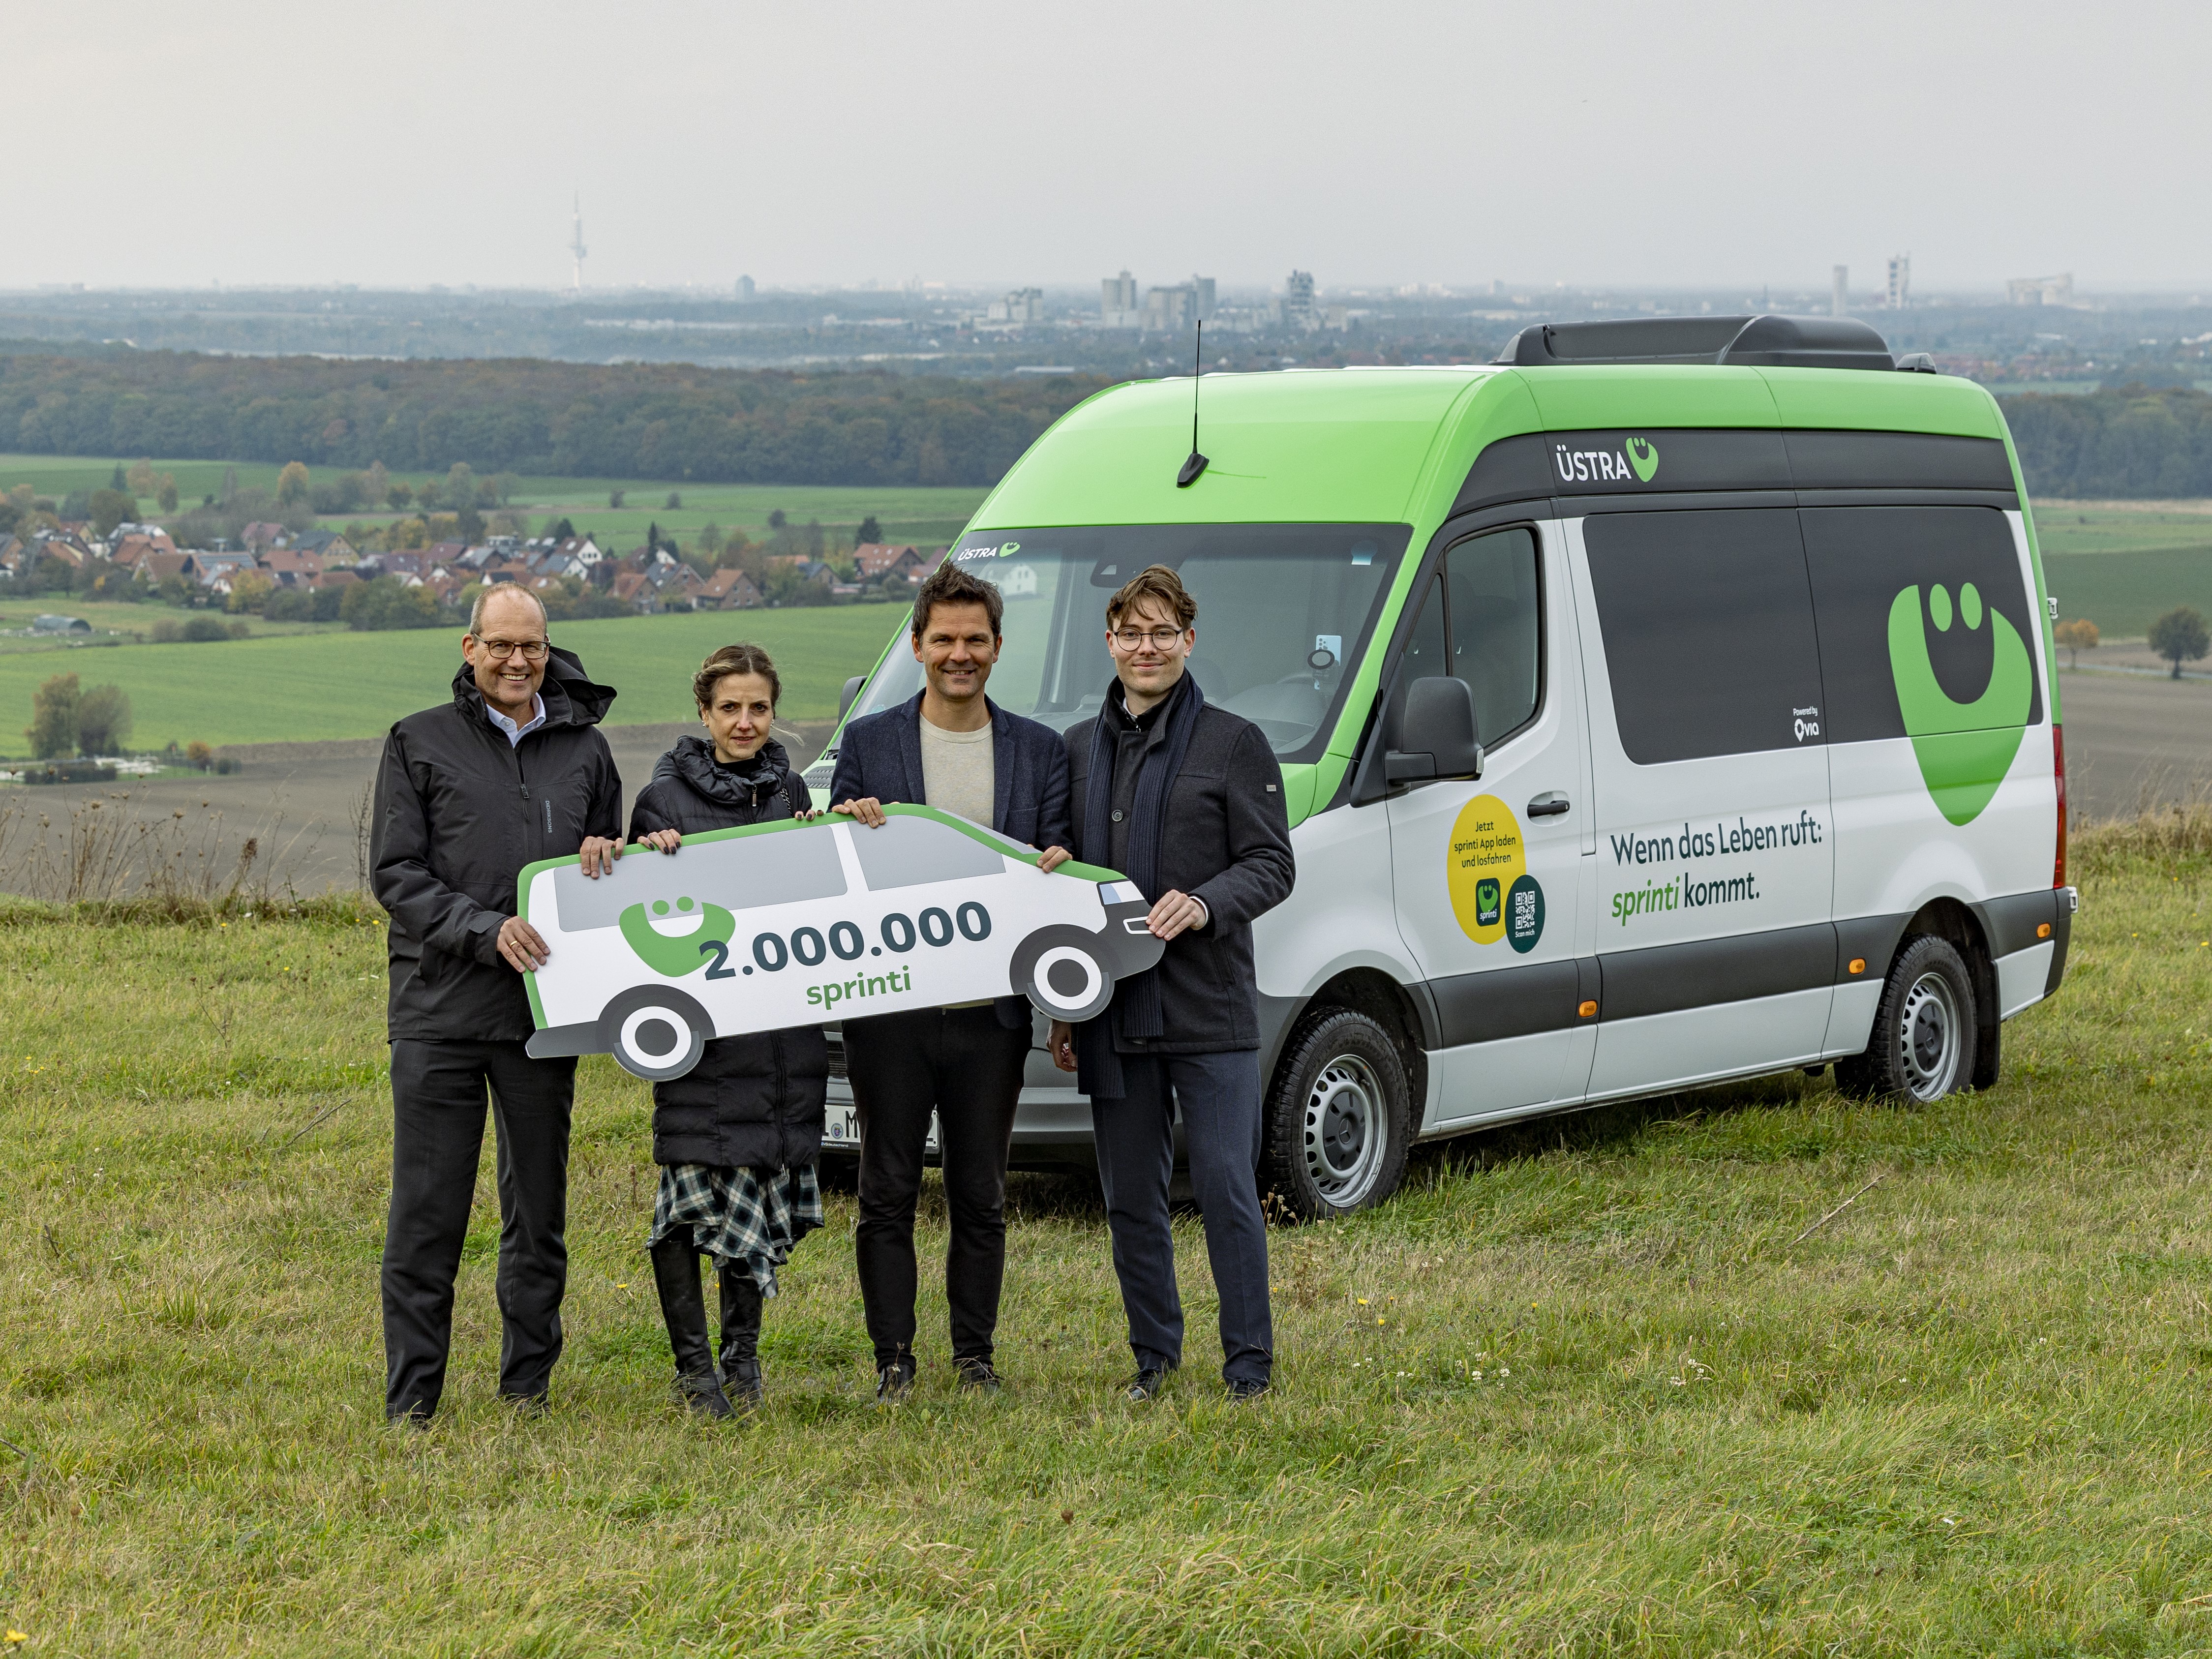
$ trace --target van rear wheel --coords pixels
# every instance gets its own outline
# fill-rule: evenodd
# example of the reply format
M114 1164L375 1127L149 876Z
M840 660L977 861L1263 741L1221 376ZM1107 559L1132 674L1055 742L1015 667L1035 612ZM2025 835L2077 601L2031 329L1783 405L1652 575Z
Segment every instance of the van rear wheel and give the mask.
M1972 975L1954 945L1932 934L1906 939L1886 978L1867 1051L1835 1066L1838 1088L1848 1093L1877 1097L1905 1097L1917 1102L1933 1102L1967 1084L1974 1072L1978 1024Z
M1363 1014L1340 1008L1320 1008L1304 1015L1289 1036L1267 1098L1261 1172L1263 1183L1295 1216L1310 1220L1345 1214L1380 1202L1395 1191L1402 1177L1412 1137L1411 1106L1405 1068L1394 1040L1378 1023Z

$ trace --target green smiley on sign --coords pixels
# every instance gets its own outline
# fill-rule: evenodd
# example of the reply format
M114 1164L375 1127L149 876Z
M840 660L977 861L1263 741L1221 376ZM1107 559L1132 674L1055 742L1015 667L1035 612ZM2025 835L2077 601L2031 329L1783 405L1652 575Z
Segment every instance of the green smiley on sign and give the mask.
M637 957L656 973L668 978L682 978L706 965L709 954L702 947L711 941L726 945L735 927L732 913L715 905L679 896L674 905L679 915L691 913L696 907L705 916L702 927L676 937L660 933L654 927L645 903L630 905L619 915L618 923L623 937ZM653 915L667 917L671 908L666 900L656 900L650 907Z

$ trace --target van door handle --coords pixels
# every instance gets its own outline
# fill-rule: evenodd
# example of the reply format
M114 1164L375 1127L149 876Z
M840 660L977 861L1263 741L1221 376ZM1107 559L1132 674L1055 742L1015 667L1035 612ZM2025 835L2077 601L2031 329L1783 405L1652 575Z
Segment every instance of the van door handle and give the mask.
M1571 809L1571 803L1564 794L1558 792L1549 792L1532 799L1526 808L1527 815L1532 818L1542 817L1566 814Z

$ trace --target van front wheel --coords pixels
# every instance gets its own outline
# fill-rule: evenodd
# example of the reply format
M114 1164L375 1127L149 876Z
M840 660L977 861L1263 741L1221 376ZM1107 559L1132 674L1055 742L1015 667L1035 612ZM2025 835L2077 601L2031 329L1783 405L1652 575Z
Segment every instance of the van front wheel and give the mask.
M1325 1218L1377 1204L1395 1192L1402 1177L1412 1137L1411 1106L1405 1068L1394 1041L1380 1024L1364 1015L1340 1008L1320 1008L1304 1015L1289 1036L1267 1101L1261 1180L1293 1215L1308 1219Z
M1847 1093L1879 1097L1899 1096L1931 1103L1965 1085L1973 1076L1978 1018L1972 977L1956 947L1936 935L1917 935L1905 939L1886 980L1866 1052L1836 1066L1837 1086Z

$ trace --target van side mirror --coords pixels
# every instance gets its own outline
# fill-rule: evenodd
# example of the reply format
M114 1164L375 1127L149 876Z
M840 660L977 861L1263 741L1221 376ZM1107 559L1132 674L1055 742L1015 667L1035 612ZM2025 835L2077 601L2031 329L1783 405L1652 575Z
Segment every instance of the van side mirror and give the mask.
M849 710L866 682L866 676L863 674L852 676L843 684L840 700L838 719L842 721Z
M1416 679L1410 686L1395 742L1385 754L1385 777L1393 784L1466 777L1480 778L1483 760L1473 689L1462 678L1437 676Z

